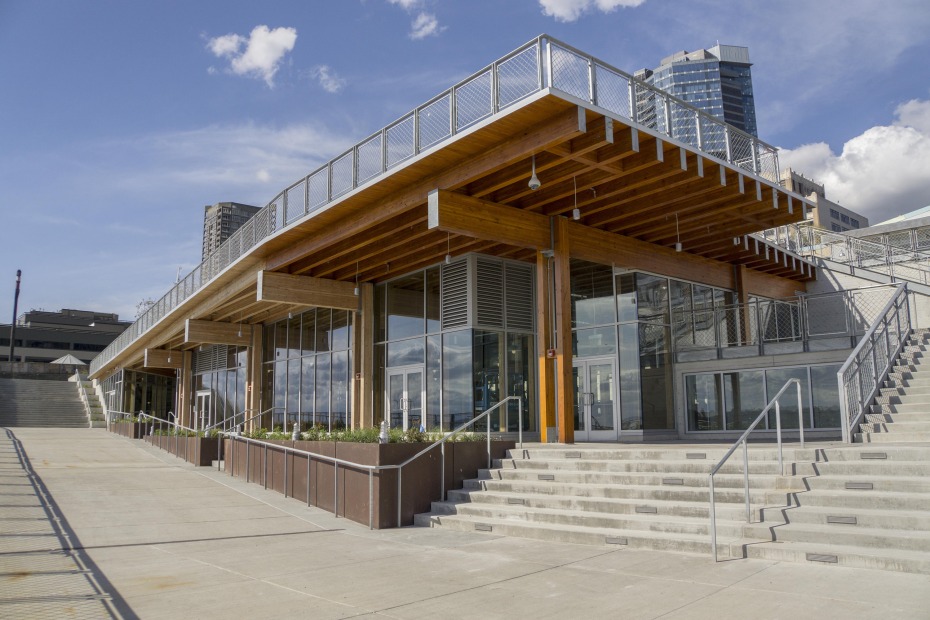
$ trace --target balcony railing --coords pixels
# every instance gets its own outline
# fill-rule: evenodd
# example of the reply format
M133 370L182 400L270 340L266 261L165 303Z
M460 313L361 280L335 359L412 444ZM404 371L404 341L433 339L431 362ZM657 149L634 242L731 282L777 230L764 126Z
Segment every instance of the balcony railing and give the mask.
M893 284L778 300L759 299L746 304L730 305L698 310L677 310L672 313L672 340L676 358L679 362L819 350L851 349L875 321L888 301L897 292Z
M776 148L610 65L550 37L543 35L525 44L368 137L292 185L286 188L181 281L140 316L137 321L93 360L89 372L95 374L144 333L265 238L302 219L360 187L375 180L414 157L439 146L467 128L496 115L532 95L548 90L603 110L608 115L625 120L642 129L696 149L762 177L777 182L779 172Z

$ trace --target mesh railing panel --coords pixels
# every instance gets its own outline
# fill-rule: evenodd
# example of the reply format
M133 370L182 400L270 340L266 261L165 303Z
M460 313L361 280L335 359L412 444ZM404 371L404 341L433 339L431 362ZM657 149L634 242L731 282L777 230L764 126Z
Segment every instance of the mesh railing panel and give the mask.
M301 182L289 188L286 192L286 221L288 224L303 216L306 212L305 203L305 199L306 181ZM236 252L237 257L240 252Z
M328 168L323 168L308 177L308 211L313 211L327 203L329 199L328 184Z
M930 227L923 228L920 228L915 231L915 237L917 249L924 250L930 250Z
M419 149L422 150L447 138L451 135L450 117L451 113L451 92L418 110Z
M553 87L587 102L591 99L589 65L588 59L570 50L565 49L554 44L551 48L551 59L553 72L552 83Z
M730 152L732 163L746 170L751 171L755 170L753 141L751 137L747 135L731 129L729 130Z
M596 82L595 103L599 106L623 118L632 119L632 113L630 107L630 79L600 64L595 64L595 78Z
M502 109L523 98L539 90L538 44L534 44L497 64L498 86L498 108Z
M456 116L456 129L460 130L491 115L493 111L492 90L492 73L490 69L455 88Z
M808 336L813 337L822 337L849 334L849 322L847 312L847 301L844 296L838 295L810 297L806 302L806 312Z
M698 143L698 116L695 111L676 102L670 102L671 131L671 136L681 142L697 147Z
M700 123L702 143L702 150L720 159L727 160L726 128L723 123L709 116L701 115L700 119Z
M332 199L349 191L353 188L354 156L354 150L349 152L332 162L331 167L331 173Z
M368 140L360 144L357 149L357 183L362 184L382 172L382 134L379 133Z
M633 83L634 94L634 98L637 108L637 119L640 124L646 127L654 129L658 127L657 117L658 113L656 91L644 83L635 80Z
M415 154L414 137L414 118L412 114L411 115L389 127L385 132L387 139L387 166L391 167Z

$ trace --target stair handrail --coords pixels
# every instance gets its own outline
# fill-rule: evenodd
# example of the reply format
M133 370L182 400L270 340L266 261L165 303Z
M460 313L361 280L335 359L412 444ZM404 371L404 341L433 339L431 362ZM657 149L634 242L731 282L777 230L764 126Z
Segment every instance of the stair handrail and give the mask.
M509 401L516 400L518 404L518 442L522 451L523 441L522 396L508 396L469 421L448 432L425 448L401 463L397 464L369 465L268 442L239 435L224 435L232 442L240 441L249 444L257 444L263 446L263 471L267 469L267 451L273 450L306 456L310 459L318 459L334 464L334 492L333 515L338 518L338 466L343 466L367 471L369 476L369 528L373 530L373 473L388 470L397 470L397 528L402 525L402 471L404 467L440 445L441 449L441 481L440 490L442 499L445 499L445 442L475 423L486 417ZM490 441L491 425L486 423L488 467L492 464ZM285 465L285 497L288 489L287 480L288 470ZM249 482L250 468L247 459L246 470L246 481ZM232 450L233 470L235 472L235 450ZM267 475L263 473L263 484L267 489ZM310 504L310 497L308 492L308 507ZM308 486L310 482L309 475L307 481Z
M907 282L897 284L897 289L837 373L838 391L842 429L842 438L845 443L851 443L854 437L853 429L865 413L866 407L877 394L882 382L886 377L908 338L911 330L911 323ZM862 372L871 369L866 375Z
M277 409L281 409L281 407L271 407L245 419L241 422L237 424L232 422L237 418L255 410L254 408L245 409L237 413L232 416L219 421L202 429L204 431L208 431L222 427L222 432L226 433L231 431L228 429L238 426L243 426L254 419L262 417Z
M799 378L791 378L783 386L713 468L708 476L709 486L709 505L711 548L714 561L718 562L715 505L715 494L714 477L738 447L742 444L743 454L744 492L746 516L746 522L751 524L751 512L749 486L748 436L767 415L774 404L776 423L776 431L779 475L784 475L782 431L780 406L779 399L791 384L795 384L797 392L800 447L804 449L804 433L803 410L801 392L801 384Z

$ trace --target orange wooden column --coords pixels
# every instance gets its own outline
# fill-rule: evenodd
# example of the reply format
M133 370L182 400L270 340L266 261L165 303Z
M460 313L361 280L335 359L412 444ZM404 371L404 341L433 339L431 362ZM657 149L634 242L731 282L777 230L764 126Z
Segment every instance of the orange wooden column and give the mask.
M556 408L558 423L558 437L560 443L574 444L573 387L572 376L570 270L570 249L568 229L568 220L559 216L554 222L555 231L554 258L555 288L554 292L555 308L556 392Z
M555 383L555 359L548 356L548 351L556 349L553 340L551 308L552 304L551 267L549 257L538 251L536 277L537 287L537 344L539 391L539 412L540 438L543 443L554 443L559 440L556 428Z

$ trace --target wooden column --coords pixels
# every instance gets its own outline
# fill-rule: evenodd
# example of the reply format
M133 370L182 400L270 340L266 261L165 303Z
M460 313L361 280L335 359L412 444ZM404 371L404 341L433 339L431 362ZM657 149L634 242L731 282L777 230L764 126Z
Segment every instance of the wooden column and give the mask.
M739 320L742 339L745 344L751 343L754 336L752 330L751 313L756 309L748 307L749 295L747 288L746 275L747 268L743 265L734 266L735 274L735 284L737 296L736 303L739 304Z
M555 443L558 439L556 428L555 385L555 358L548 358L547 351L555 348L552 339L552 329L551 298L552 294L550 264L549 258L540 252L537 255L536 281L537 297L536 320L537 328L537 346L539 389L539 424L540 438L543 443Z
M174 353L182 355L182 364L180 370L178 381L177 404L177 417L178 423L184 426L190 427L191 409L192 369L192 355L191 351L186 351Z
M374 379L373 375L374 335L374 285L369 283L359 284L360 304L360 310L354 316L353 342L353 375L354 379L353 400L353 428L368 428L373 426L373 393Z
M247 387L246 404L248 411L244 418L248 418L261 412L262 357L264 330L262 324L253 325L251 332L251 345L248 350L247 374L246 383ZM248 430L261 427L263 420L255 419L242 430ZM264 428L271 428L267 424Z
M555 279L554 291L555 307L556 391L556 408L558 423L558 437L560 443L574 444L573 387L572 376L570 270L570 249L567 219L559 217L555 219L554 267Z

